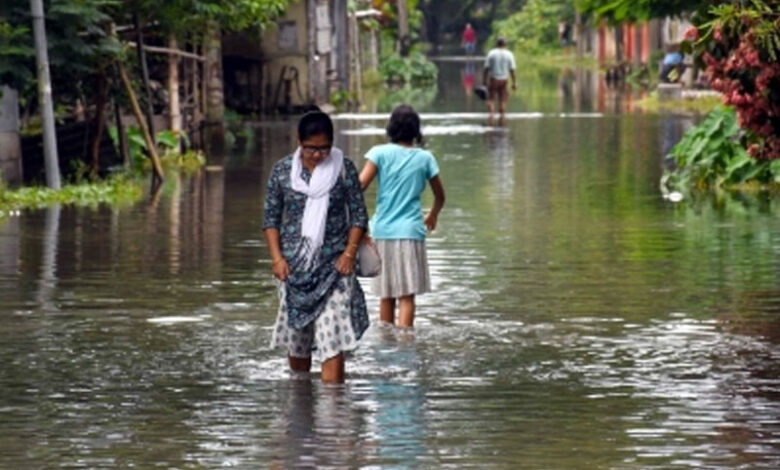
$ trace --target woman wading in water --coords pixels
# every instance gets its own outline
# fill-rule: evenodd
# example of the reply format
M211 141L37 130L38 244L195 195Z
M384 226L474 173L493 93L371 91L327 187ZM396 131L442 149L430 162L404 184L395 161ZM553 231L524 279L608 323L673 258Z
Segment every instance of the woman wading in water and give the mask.
M343 382L345 373L344 352L354 349L369 324L364 295L354 273L356 252L367 225L367 214L356 167L339 149L333 147L333 125L329 117L320 111L303 115L298 126L298 149L275 164L269 178L265 202L263 228L271 256L273 274L279 281L280 305L271 343L272 347L281 347L287 350L290 368L294 371L306 372L310 370L312 353L316 350L322 361L321 379L326 382Z

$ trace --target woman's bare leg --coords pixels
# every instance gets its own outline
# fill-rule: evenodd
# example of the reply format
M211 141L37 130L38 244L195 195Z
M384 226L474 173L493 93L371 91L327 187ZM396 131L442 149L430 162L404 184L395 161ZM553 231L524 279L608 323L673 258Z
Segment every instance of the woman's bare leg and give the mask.
M410 295L399 298L399 327L412 327L413 325L415 313L415 295Z
M321 376L321 381L328 383L343 383L345 378L345 362L343 353L339 353L338 355L324 361L322 365Z
M394 324L395 320L395 309L396 303L394 298L382 298L380 301L380 321L389 323Z
M294 357L288 354L288 358L290 369L297 372L309 372L311 367L311 357L305 358Z

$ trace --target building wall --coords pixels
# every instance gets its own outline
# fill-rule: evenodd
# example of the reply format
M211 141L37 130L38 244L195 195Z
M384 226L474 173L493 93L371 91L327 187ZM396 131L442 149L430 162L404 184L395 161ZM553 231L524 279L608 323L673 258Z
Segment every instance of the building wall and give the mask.
M282 70L286 68L284 77L292 79L297 71L297 78L303 100L297 94L295 83L291 83L291 97L293 105L303 105L311 102L311 96L309 88L309 24L307 12L308 1L302 0L290 4L283 18L278 20L275 27L268 28L262 36L261 45L263 60L263 89L265 108L269 109L273 104L275 94L278 105L282 105L284 101L284 81L280 84Z
M266 109L282 106L285 102L285 80L290 80L290 105L295 106L327 103L335 90L349 89L349 62L347 0L301 0L290 5L284 17L278 21L276 27L268 29L262 36L263 74L263 87L265 95ZM295 78L297 70L297 85Z
M19 134L18 101L18 95L16 91L3 86L0 90L0 106L0 178L7 183L14 184L21 182L22 178L21 145Z

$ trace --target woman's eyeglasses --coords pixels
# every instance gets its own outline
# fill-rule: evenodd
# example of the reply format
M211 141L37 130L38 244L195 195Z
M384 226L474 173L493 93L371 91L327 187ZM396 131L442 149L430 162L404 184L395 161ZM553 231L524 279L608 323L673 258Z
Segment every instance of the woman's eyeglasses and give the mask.
M318 153L323 156L328 156L331 151L332 145L324 146L308 146L304 145L302 148L302 152L310 156Z

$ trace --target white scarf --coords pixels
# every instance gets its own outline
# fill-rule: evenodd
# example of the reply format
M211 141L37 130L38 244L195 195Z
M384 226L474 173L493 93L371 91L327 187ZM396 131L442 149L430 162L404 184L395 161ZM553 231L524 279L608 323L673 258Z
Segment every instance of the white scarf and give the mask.
M327 157L314 168L308 185L302 176L302 164L301 149L299 146L293 155L291 173L291 186L293 190L307 195L302 222L301 232L306 263L306 267L310 267L323 243L328 209L330 192L341 173L344 156L340 149L333 147Z

